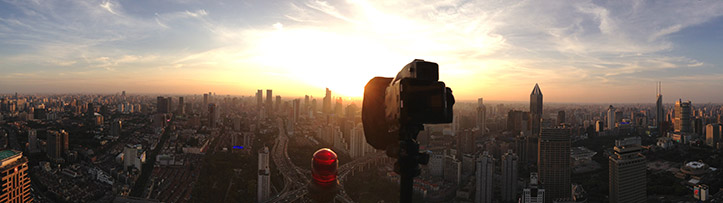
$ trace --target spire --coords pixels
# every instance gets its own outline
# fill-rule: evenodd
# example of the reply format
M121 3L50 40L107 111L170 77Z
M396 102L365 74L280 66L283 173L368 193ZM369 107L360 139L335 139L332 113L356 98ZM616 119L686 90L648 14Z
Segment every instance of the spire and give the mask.
M536 83L531 94L532 95L542 95L541 91L538 84Z

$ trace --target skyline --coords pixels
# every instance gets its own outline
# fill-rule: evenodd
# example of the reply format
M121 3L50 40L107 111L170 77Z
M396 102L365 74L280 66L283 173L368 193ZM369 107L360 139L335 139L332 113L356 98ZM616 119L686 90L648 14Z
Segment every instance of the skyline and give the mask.
M162 1L137 2L99 1L0 1L0 70L0 93L113 93L122 91L142 93L188 94L212 91L224 95L253 95L257 88L274 89L274 95L297 97L307 94L318 95L327 86L337 95L360 97L366 82L374 76L393 76L409 61L418 58L440 63L440 80L450 86L459 100L472 101L481 96L487 101L525 101L531 87L538 82L545 93L547 103L654 103L656 82L663 81L663 99L666 104L681 98L696 103L723 102L723 95L714 95L715 90L722 88L723 61L714 54L723 51L723 2L654 2L650 1L618 2L596 1L555 2L453 1L446 2L372 1L352 0L340 2L310 1L275 1L230 2Z

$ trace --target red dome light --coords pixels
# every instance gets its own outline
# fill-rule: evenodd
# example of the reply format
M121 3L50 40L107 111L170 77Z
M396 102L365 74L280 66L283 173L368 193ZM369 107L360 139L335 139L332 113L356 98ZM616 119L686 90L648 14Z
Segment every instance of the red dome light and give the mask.
M337 158L337 154L330 149L326 148L323 148L316 151L313 156L312 161L312 173L314 181L318 184L325 185L330 184L336 181L338 162Z

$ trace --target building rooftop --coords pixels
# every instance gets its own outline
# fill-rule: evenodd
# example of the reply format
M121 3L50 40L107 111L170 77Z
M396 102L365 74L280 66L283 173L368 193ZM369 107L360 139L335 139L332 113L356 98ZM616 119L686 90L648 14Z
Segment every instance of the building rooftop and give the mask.
M1 151L0 152L0 160L4 160L20 153L19 151L9 150L3 150Z

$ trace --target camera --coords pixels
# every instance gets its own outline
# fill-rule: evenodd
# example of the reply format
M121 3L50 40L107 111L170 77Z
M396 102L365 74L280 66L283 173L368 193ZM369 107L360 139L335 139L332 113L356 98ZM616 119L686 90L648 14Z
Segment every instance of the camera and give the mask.
M370 80L365 87L362 109L362 119L366 141L376 149L387 149L391 146L398 147L400 130L405 125L413 125L451 123L453 118L453 105L455 101L450 88L446 87L444 82L439 81L439 67L437 63L425 61L420 59L416 59L402 68L395 78L377 77Z

